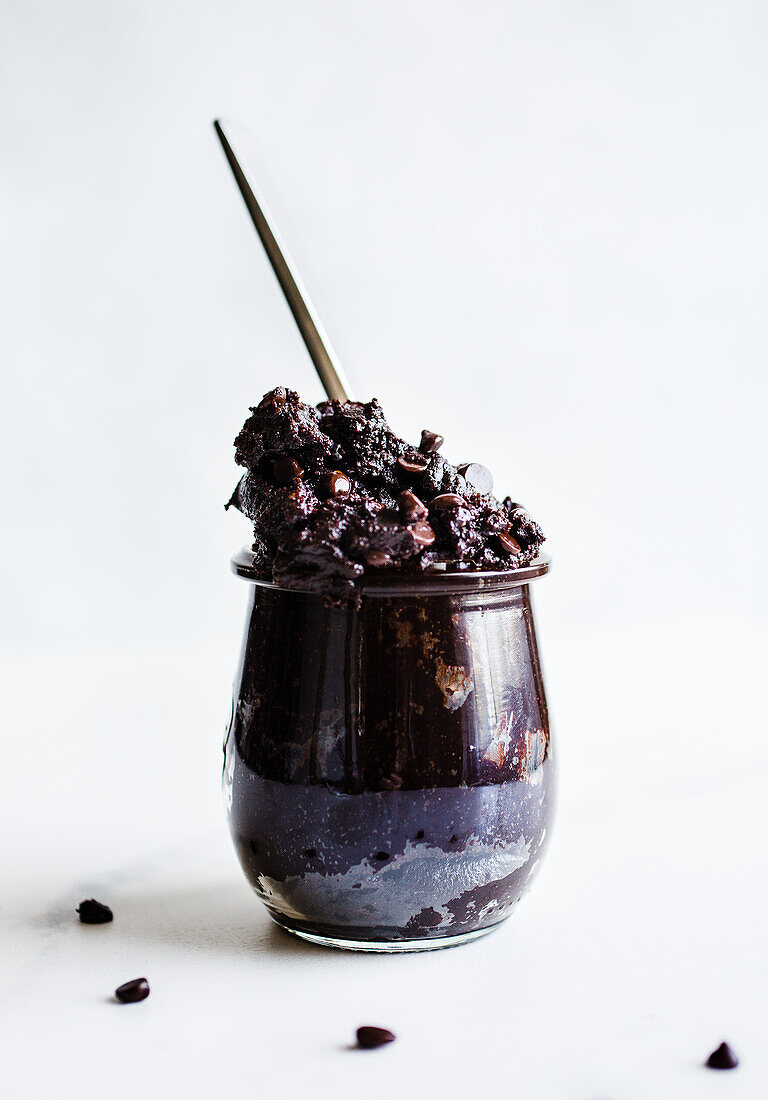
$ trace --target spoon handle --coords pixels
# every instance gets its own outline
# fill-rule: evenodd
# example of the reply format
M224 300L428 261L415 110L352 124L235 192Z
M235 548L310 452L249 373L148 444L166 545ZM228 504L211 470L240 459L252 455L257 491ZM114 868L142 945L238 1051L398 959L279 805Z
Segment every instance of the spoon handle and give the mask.
M214 127L253 223L328 397L343 402L351 401L351 391L346 378L304 285L280 238L274 223L267 215L263 200L247 177L235 154L221 122L216 119Z

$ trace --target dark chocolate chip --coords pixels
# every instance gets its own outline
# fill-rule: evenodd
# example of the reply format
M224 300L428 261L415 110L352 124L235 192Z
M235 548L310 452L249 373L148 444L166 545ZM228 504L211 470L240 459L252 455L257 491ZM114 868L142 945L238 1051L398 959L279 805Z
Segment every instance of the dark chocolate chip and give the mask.
M351 487L351 482L348 476L341 471L335 470L323 474L320 480L320 490L331 497L336 497L345 496L349 494Z
M445 493L437 496L430 502L430 507L439 510L450 508L467 507L467 503L465 499L459 495L454 493Z
M308 858L316 858L317 853L315 848L308 848L304 850L304 855Z
M718 1048L712 1052L706 1062L707 1067L720 1070L724 1070L736 1068L739 1063L737 1056L726 1042L722 1042Z
M417 831L416 835L416 839L419 840L423 839L425 835L425 833L423 829L421 829Z
M298 462L286 455L282 455L276 459L273 466L273 473L276 481L280 484L286 485L302 475L303 470Z
M434 543L436 536L434 531L430 524L425 521L419 521L408 527L415 541L422 547L431 545Z
M490 471L485 467L478 463L469 463L458 466L458 472L478 494L488 495L492 492L493 486L493 478Z
M150 990L149 984L146 978L137 978L123 984L116 989L114 994L117 1000L122 1003L135 1003L144 1000L149 996Z
M385 861L390 858L390 854L385 851L380 851L375 854L375 859L378 861Z
M418 448L422 453L429 454L437 452L444 441L444 437L431 431L424 429L421 434L421 440Z
M93 925L108 923L113 920L113 911L107 906L94 899L82 900L76 911L79 916L80 922Z
M457 843L458 839L457 835L453 834L450 839L449 843L453 844Z
M284 405L287 399L287 390L283 387L278 387L264 396L258 407L261 409L271 409L275 411Z
M373 1049L384 1045L394 1041L396 1037L392 1032L384 1028L369 1026L364 1026L357 1029L356 1035L358 1047L365 1049Z
M414 493L409 490L405 490L398 495L398 504L401 515L406 522L412 522L423 519L428 515L428 510L426 506Z
M503 552L515 557L519 555L521 551L521 547L510 532L501 532L496 536Z
M407 458L401 455L397 460L397 465L405 472L413 475L423 473L426 469L428 465L428 460L426 457L422 458Z
M365 560L367 564L373 567L381 567L388 564L391 560L388 554L382 551L374 550L369 550L365 555Z

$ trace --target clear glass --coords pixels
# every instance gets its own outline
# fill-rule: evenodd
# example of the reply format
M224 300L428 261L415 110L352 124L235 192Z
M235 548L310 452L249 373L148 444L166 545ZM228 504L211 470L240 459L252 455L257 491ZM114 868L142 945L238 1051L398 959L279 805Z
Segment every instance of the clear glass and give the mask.
M362 950L399 951L451 946L489 932L508 916L529 885L542 856L552 819L554 775L549 723L528 582L547 571L546 559L511 573L438 574L406 581L381 579L364 585L360 606L333 606L321 595L280 588L256 579L247 551L233 560L234 570L251 582L250 605L225 752L224 785L231 833L246 876L278 925L313 942Z

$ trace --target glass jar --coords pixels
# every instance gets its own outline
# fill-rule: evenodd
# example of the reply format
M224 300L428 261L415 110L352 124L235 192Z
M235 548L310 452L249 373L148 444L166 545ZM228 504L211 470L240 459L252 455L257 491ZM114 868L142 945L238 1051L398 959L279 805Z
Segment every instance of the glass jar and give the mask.
M550 825L553 802L553 763L547 710L528 583L548 570L546 558L513 572L432 574L418 577L370 577L362 586L359 604L336 606L318 594L279 587L256 577L250 551L233 558L233 571L250 582L250 603L225 752L224 783L231 832L245 874L272 917L283 928L313 942L368 951L406 951L451 946L486 934L506 918L526 890L541 859Z

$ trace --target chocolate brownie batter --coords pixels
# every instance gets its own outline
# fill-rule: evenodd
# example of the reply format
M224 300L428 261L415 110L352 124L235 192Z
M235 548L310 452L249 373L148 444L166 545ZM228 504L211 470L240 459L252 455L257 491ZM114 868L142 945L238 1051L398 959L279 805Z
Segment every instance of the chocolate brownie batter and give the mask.
M356 581L375 572L394 571L414 573L449 570L512 570L532 562L544 541L543 532L524 509L507 498L501 503L491 495L492 480L488 471L476 462L454 467L439 452L443 437L425 429L415 447L393 434L376 399L366 403L326 401L315 408L300 401L296 392L279 387L267 394L249 417L235 441L237 463L247 469L229 502L254 522L254 549L259 574L283 586L321 592L338 598L353 593Z

